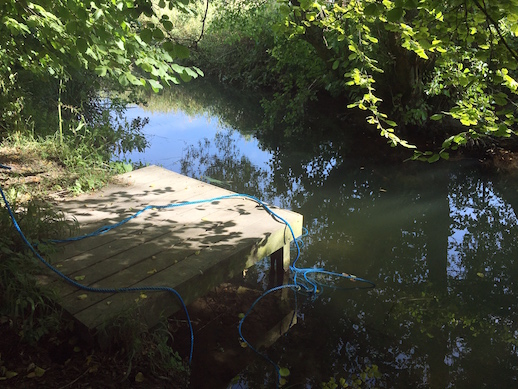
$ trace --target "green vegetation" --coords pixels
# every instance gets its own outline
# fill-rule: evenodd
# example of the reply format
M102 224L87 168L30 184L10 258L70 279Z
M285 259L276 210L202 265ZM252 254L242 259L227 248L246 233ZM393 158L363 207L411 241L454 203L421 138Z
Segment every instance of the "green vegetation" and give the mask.
M3 38L0 44L0 164L14 168L0 171L0 183L27 238L35 245L49 238L64 237L78 231L76 223L53 210L52 203L64 197L98 189L109 181L112 175L130 170L132 166L123 161L116 161L119 155L134 150L141 151L148 145L142 131L148 119L138 118L128 123L123 112L128 103L138 102L136 91L142 89L156 92L169 85L185 82L202 75L201 70L181 64L189 55L189 49L172 35L174 31L173 19L190 12L189 0L179 2L142 0L100 1L85 2L77 0L8 0L0 3L0 33ZM49 364L38 350L65 352L71 337L70 324L56 303L56 294L39 283L40 268L14 228L3 202L0 209L0 326L5 336L0 346L0 380L9 380L14 386L27 386L22 379L40 378L42 386L55 387L67 386L76 377L54 376L44 370ZM150 380L147 370L156 375L179 374L174 381L185 382L186 373L182 362L170 347L170 339L162 332L153 334L140 330L127 342L136 341L140 347L125 347L131 357L120 354L100 355L96 364L92 355L99 350L91 346L74 346L73 354L87 369L87 373L96 373L103 387L106 382L95 366L116 366L119 357L129 361L120 377L125 380L133 369L143 369L147 375L135 377L135 381ZM53 250L52 246L39 244L38 249L45 255ZM121 327L115 327L121 337L127 334Z
M143 91L154 92L203 75L202 69L220 81L267 93L262 103L265 112L260 138L267 139L269 134L319 140L315 128L326 125L313 119L311 109L326 107L326 113L342 120L346 131L362 122L393 145L410 149L412 158L431 162L449 158L451 152L463 147L477 147L484 151L512 147L517 130L518 84L518 0L490 4L482 0L354 0L350 1L228 0L121 0L84 2L79 0L7 0L0 3L0 163L15 167L12 172L0 172L0 182L26 235L32 243L74 232L76 223L53 211L50 201L96 189L108 182L111 175L132 169L125 161L113 161L122 153L146 148L147 143L142 130L147 121L140 118L128 123L124 118L125 105L142 101ZM69 331L51 292L38 286L35 262L12 227L6 208L0 207L0 324L22 344L35 344L46 339L52 345L63 344L54 334ZM157 338L121 323L118 335L127 342L123 347L127 352L124 378L133 363L155 372L184 369L178 355L172 351L166 331ZM223 104L212 104L212 109L226 113L225 120L252 133L249 116L233 113ZM239 162L246 179L232 177L228 180L243 183L259 179L261 172L253 171L244 157ZM0 354L0 378L11 379L13 370L4 354ZM330 380L326 385L364 385L366 370L356 383ZM199 100L211 101L211 94L203 87L196 91ZM200 146L200 150L190 149L187 157L193 159L209 153ZM229 136L217 139L233 157ZM179 108L193 112L200 112L195 101ZM225 172L223 163L204 174ZM146 366L144 354L161 363ZM166 93L173 102L182 90ZM302 148L302 143L292 141L293 147ZM87 356L88 372L94 368ZM184 163L184 170L195 169ZM53 249L41 244L43 251Z
M371 366L365 366L363 371L358 374L353 374L347 379L342 377L337 380L333 377L330 378L328 382L321 383L321 389L353 388L377 387L377 382L382 376L378 369L378 365L373 365Z
M515 0L491 4L478 0L443 2L431 0L362 0L335 2L325 0L311 1L273 1L248 2L234 0L230 1L215 1L213 18L196 54L197 64L207 72L216 75L223 81L238 82L248 87L268 87L274 92L273 97L263 102L267 112L264 129L282 125L287 135L302 130L301 121L305 118L307 109L317 101L334 107L334 115L343 117L351 124L356 123L355 116L363 116L372 129L392 144L420 150L414 153L413 159L433 161L449 158L449 152L463 146L481 146L487 150L496 146L511 147L508 139L516 134L518 34L518 4Z

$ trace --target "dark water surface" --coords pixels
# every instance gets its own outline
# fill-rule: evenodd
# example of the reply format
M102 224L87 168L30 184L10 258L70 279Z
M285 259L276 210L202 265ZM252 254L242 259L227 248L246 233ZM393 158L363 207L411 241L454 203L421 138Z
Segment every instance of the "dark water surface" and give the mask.
M337 280L329 280L321 295L314 298L299 298L299 323L267 351L274 362L291 370L286 388L318 388L343 378L349 387L374 388L518 388L517 324L518 226L515 210L518 206L517 179L480 173L477 163L468 161L432 164L369 162L369 158L350 158L344 148L331 142L305 147L270 147L252 137L246 109L212 101L205 106L198 102L196 107L173 103L169 112L154 113L137 108L129 110L129 116L151 116L147 130L152 146L144 153L125 156L132 159L161 165L174 171L211 182L237 192L249 193L274 204L302 213L310 235L305 238L299 265L306 267L319 266L331 271L351 273L375 282L377 288L368 290L348 290ZM274 369L258 357L257 362L244 371L231 387L238 388L276 387ZM248 272L248 281L266 286L263 264Z

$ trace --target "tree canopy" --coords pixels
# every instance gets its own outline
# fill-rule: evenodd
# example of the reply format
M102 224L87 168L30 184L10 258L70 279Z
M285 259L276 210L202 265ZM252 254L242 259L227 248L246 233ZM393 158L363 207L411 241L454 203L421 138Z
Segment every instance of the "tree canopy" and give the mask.
M131 0L117 0L84 2L79 0L6 0L0 6L0 33L3 38L0 44L0 72L4 74L13 74L22 69L38 74L49 74L56 77L64 77L75 69L85 69L96 72L99 76L115 79L122 85L148 85L156 91L162 88L164 84L176 83L196 77L202 73L199 69L182 66L177 62L190 54L188 48L167 38L173 24L166 11L175 8L185 9L190 0L171 1Z
M508 137L517 133L516 109L518 84L515 78L518 59L518 1L488 2L481 0L460 0L452 1L412 0L300 1L287 1L281 1L281 11L286 18L278 29L293 38L302 38L313 44L327 47L326 59L332 68L344 76L343 83L355 93L355 101L348 106L370 111L367 121L376 126L393 145L401 144L407 147L414 147L397 135L395 122L382 112L382 98L376 92L376 82L379 75L388 71L394 75L391 97L400 99L407 109L417 108L419 103L426 104L434 98L442 101L426 110L427 118L437 121L447 116L459 121L466 129L446 138L439 152L433 155L418 153L415 157L448 158L447 150L482 136Z
M266 83L278 83L276 100L270 107L290 108L279 116L285 121L302 113L301 106L317 98L324 91L345 101L344 107L365 111L368 123L392 144L415 148L427 130L434 139L438 132L443 139L432 150L415 152L414 158L432 161L449 157L450 150L483 140L508 138L517 133L516 112L518 101L517 65L518 61L518 1L454 0L447 1L429 0L274 0L251 3L235 0L221 1L215 25L222 36L234 35L234 45L245 37L253 41L247 55L257 52L254 63L262 63L273 76ZM226 26L226 35L222 35L222 26Z

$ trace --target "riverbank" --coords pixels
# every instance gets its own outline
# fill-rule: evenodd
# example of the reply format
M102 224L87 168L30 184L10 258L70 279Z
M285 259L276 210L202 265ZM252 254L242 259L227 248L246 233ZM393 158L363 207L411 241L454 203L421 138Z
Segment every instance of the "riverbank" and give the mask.
M20 239L9 218L3 203L0 209L1 226L0 249L0 330L3 335L0 339L0 380L5 388L51 387L56 388L74 387L81 388L92 387L125 388L135 387L158 388L164 387L185 388L188 382L188 368L168 343L170 338L166 331L151 332L123 318L107 331L110 339L102 345L85 343L75 334L73 321L64 314L55 302L58 297L54 291L39 287L35 273L39 268L39 264ZM99 188L128 167L121 163L94 162L76 152L66 144L60 144L53 138L36 140L24 135L5 140L0 146L0 164L12 168L0 171L0 184L16 215L17 221L30 242L37 242L51 237L71 235L79 229L74 220L67 220L60 214L53 211L53 204L76 194ZM40 246L43 255L53 248Z

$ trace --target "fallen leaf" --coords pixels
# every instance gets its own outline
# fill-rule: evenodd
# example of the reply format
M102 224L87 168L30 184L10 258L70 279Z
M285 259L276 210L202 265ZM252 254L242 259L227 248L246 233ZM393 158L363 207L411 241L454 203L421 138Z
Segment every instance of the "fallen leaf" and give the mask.
M287 368L280 368L279 371L280 376L282 377L286 377L290 375L290 370Z
M82 294L78 296L77 299L82 300L86 299L88 296L86 294Z
M78 275L80 276L76 276L73 278L77 281L81 281L85 279L85 275Z
M142 372L138 372L135 377L135 382L139 382L139 383L144 381L144 376Z
M146 294L142 293L140 294L140 298L145 299L148 297Z
M36 366L34 370L27 375L27 379L28 378L42 377L44 375L45 371L43 368Z
M153 274L157 273L157 270L155 269L153 269L149 271L148 270L147 274Z
M12 378L18 375L18 373L13 371L6 371L5 373L5 377L8 379Z

